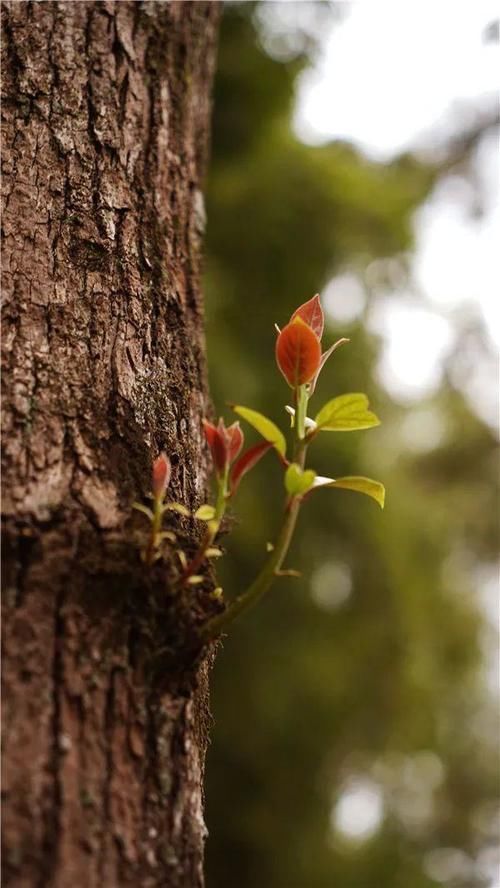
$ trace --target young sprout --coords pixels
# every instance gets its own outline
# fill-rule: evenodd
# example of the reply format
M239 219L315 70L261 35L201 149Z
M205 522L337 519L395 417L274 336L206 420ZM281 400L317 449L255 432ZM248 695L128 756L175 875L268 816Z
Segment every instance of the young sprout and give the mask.
M172 502L165 503L165 497L171 478L171 463L166 453L161 453L154 461L152 471L152 492L149 498L152 499L152 509L140 503L133 503L133 508L142 513L148 518L150 525L150 532L146 546L141 553L142 558L146 565L151 566L161 555L161 543L165 539L175 542L176 538L172 531L162 531L163 516L169 510L175 511L184 516L188 516L190 514L188 509L180 503Z
M291 419L292 440L288 459L286 436L273 421L258 411L242 405L232 405L234 412L258 432L263 440L243 452L244 436L238 420L227 427L222 417L216 425L204 419L203 428L212 459L216 492L214 503L203 503L192 516L206 524L205 531L197 551L190 561L181 550L176 551L180 568L177 586L194 588L203 582L206 562L223 554L215 544L228 503L235 495L241 481L270 449L275 450L282 468L285 493L281 527L273 543L267 543L267 559L251 585L229 603L223 612L208 620L200 630L201 639L206 642L216 637L238 616L262 597L277 577L299 575L297 571L283 568L302 503L320 488L342 488L364 493L384 507L385 490L380 482L361 476L332 477L320 475L306 464L307 450L320 432L341 432L368 429L380 425L377 416L370 410L367 396L362 393L341 394L328 400L313 418L308 415L308 406L324 364L339 346L350 340L340 338L323 353L321 343L324 330L324 315L318 294L298 307L283 328L276 326L277 335L275 353L277 366L293 393L293 405L284 405ZM189 516L189 511L181 504L164 502L172 471L168 458L163 452L155 460L152 473L152 508L136 503L135 507L148 517L151 527L148 543L143 553L144 562L149 566L159 557L162 540L168 538L175 542L175 537L170 531L162 531L163 514L170 509ZM218 586L213 593L219 598L223 591Z
M282 569L294 531L300 508L304 500L321 487L338 487L362 492L371 497L383 508L385 493L382 483L360 476L333 478L318 475L314 469L306 467L306 456L310 445L320 431L345 431L370 428L379 424L379 420L368 408L368 398L362 394L341 395L328 401L313 419L307 415L308 403L314 392L320 372L329 358L338 347L349 340L342 338L333 343L326 351L322 353L321 341L324 329L324 315L319 294L295 309L287 324L282 329L276 325L277 335L275 353L277 366L293 393L294 406L285 407L291 418L293 435L292 458L288 460L285 436L274 422L259 412L241 405L234 405L234 412L258 431L270 447L274 447L284 469L285 496L282 525L275 542L267 545L268 558L252 584L229 604L224 612L209 620L201 630L203 639L208 640L217 636L241 613L261 598L277 576L296 575L295 571Z
M235 494L241 480L257 463L272 445L267 440L248 449L239 457L244 441L244 435L237 421L227 428L222 417L216 426L203 419L205 436L211 452L215 472L217 491L215 506L203 505L197 511L194 516L207 523L207 528L199 548L193 559L186 567L181 577L181 584L189 583L206 559L220 556L221 552L213 544L218 533L224 516L228 500Z

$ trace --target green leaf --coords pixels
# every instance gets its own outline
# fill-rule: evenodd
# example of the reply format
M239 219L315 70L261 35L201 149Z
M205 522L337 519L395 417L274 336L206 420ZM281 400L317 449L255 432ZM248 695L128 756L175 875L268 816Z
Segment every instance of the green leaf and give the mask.
M367 396L362 393L353 393L339 396L326 403L315 418L318 428L325 431L344 431L366 429L380 425L380 421L376 415L368 409L369 404Z
M151 522L154 518L152 510L140 503L139 502L132 503L132 508L146 515Z
M174 511L181 515L188 518L191 514L188 508L182 504L175 502L171 502L164 505L163 508L164 511Z
M313 487L333 487L347 489L362 493L374 499L380 506L383 510L385 501L385 488L382 483L366 477L358 476L348 476L335 479L325 478L317 476L315 479Z
M254 410L238 405L234 405L233 410L259 432L265 440L269 441L276 449L280 455L284 457L286 453L286 443L284 435L278 427L269 419L262 414Z
M194 517L200 520L205 521L210 521L214 518L215 514L215 508L208 504L203 504L195 511Z
M214 538L217 533L219 529L220 523L217 519L212 519L208 521L207 522L207 530Z
M292 496L301 496L308 492L313 486L317 474L312 470L302 470L298 464L292 463L288 468L285 474L285 486L288 493Z
M205 554L207 558L216 558L220 557L224 554L222 550L216 547L211 547L207 549Z

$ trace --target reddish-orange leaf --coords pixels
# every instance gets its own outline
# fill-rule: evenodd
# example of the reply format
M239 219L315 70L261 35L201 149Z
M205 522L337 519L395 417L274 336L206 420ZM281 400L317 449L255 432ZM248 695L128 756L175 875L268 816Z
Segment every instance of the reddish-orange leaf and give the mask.
M321 360L321 348L319 338L310 326L298 315L282 330L277 339L276 346L276 360L279 368L289 385L294 388L311 381L314 377L319 368Z
M265 453L273 446L272 442L264 441L248 449L238 460L233 466L231 472L231 494L235 492L243 476L252 469Z
M225 429L222 431L204 419L203 424L204 431L212 456L215 468L218 474L223 474L226 468L228 457L228 451L226 442Z
M153 464L152 477L152 491L155 499L160 499L166 491L170 480L171 472L171 465L169 460L165 453L161 453L156 459Z
M238 420L226 429L226 435L228 442L228 447L229 463L233 462L239 454L242 448L244 441L244 435L241 429Z
M324 328L324 315L320 300L319 294L316 294L315 296L300 306L292 315L291 322L298 316L310 327L321 341Z
M206 439L209 446L211 450L213 446L218 432L216 427L208 421L204 419L203 422L203 427Z

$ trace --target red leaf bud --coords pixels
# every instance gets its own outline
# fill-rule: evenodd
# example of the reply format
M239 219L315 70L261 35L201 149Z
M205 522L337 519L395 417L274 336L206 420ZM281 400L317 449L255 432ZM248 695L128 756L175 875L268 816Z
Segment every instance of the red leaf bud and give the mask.
M313 330L300 316L296 316L292 321L283 328L277 339L276 346L276 360L279 368L289 385L294 388L309 382L314 378L320 366L321 360L321 345L318 337Z
M155 499L161 499L165 493L169 483L171 475L171 464L169 459L165 453L161 453L156 459L153 464L152 475L152 491Z
M225 430L227 435L229 455L229 463L233 463L233 462L239 454L243 446L244 440L244 435L242 430L238 421L236 421Z
M234 494L243 476L252 469L265 453L273 446L272 442L264 441L248 449L234 464L231 471L231 493Z
M311 328L320 340L322 336L324 328L324 315L320 300L319 294L316 294L313 298L299 306L293 314L290 320L292 321L298 316Z

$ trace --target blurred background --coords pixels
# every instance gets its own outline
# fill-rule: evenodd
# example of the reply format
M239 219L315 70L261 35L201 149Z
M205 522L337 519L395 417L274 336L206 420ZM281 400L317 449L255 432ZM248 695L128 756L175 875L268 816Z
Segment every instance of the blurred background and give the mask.
M287 566L301 568L303 578L281 580L262 604L234 627L216 661L213 699L214 725L207 772L208 887L222 888L499 888L498 451L499 268L492 239L498 235L498 4L361 0L355 3L227 3L222 23L207 204L206 314L211 388L217 411L231 419L226 403L234 400L265 412L286 428L287 387L274 365L275 322L283 326L296 306L320 291L327 314L326 345L344 334L352 340L328 362L315 395L316 409L331 396L365 390L383 425L370 431L322 435L310 455L320 474L365 474L385 481L388 497L384 513L370 500L349 491L321 490L305 505ZM242 590L265 558L265 543L275 535L282 499L282 477L275 461L267 456L241 488L235 506L235 526L219 573L228 598Z

